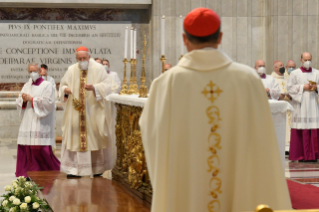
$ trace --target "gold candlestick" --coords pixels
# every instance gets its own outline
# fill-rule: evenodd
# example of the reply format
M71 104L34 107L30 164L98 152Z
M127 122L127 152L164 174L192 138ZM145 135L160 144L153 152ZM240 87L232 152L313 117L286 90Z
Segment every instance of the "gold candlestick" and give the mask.
M130 62L130 69L131 67L130 74L130 83L128 93L130 95L134 94L134 88L133 79L134 63L134 59L131 59Z
M128 89L127 83L126 70L126 66L127 62L128 62L126 58L123 60L124 66L124 75L122 88L119 94L120 95L127 95L128 92L127 88Z
M137 82L136 69L137 61L138 60L134 59L134 76L133 83L134 87L133 85L134 90L134 94L137 95L139 95L139 92Z
M145 86L146 77L145 74L145 62L146 46L147 42L146 39L146 35L144 35L143 48L143 60L142 67L141 80L140 93L139 98L147 98L148 96L147 86Z
M162 55L160 59L162 63L162 73L166 72L165 71L164 66L164 64L166 60L165 55Z

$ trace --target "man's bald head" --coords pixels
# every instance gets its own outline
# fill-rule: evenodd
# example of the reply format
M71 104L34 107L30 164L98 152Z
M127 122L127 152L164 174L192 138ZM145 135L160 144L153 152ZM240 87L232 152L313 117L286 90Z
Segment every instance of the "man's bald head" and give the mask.
M164 65L164 70L166 71L170 69L171 69L172 66L170 65L172 64L166 63Z
M301 54L301 60L308 58L312 59L312 55L308 52L305 52Z
M293 60L289 60L286 65L286 69L293 68L295 69L296 68L296 64Z
M256 70L260 67L265 67L265 62L262 60L257 60L255 63L255 67L254 67Z

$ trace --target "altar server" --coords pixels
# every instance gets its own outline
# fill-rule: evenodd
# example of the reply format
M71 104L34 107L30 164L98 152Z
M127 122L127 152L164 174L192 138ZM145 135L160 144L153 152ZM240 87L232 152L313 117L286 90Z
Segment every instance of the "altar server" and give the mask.
M310 53L306 52L301 55L301 60L302 66L291 73L288 80L288 92L292 98L291 104L295 108L292 117L290 150L289 159L292 160L317 161L319 157L318 149L319 143L318 131L319 127L319 116L318 93L317 85L319 82L319 71L311 67L312 57Z
M54 155L52 151L52 146L55 147L55 96L54 89L51 83L43 79L40 75L40 66L36 63L32 63L28 65L28 71L30 75L30 79L24 85L19 96L16 100L17 109L21 119L21 123L17 142L18 144L17 162L16 169L16 177L23 176L28 178L27 171L60 170L60 162Z
M112 77L106 73L104 67L90 58L89 50L85 47L80 47L76 49L76 57L77 63L70 66L61 81L59 93L60 99L64 99L64 106L65 110L62 122L62 133L61 171L67 173L69 177L74 176L85 176L100 175L105 171L113 168L115 161L114 154L115 140L111 139L110 134L110 126L108 122L109 109L103 98L112 92Z
M121 81L117 73L118 72L111 71L110 68L110 64L109 60L105 59L103 61L103 66L104 66L107 73L108 74L111 76L118 86L119 87L115 90L113 90L113 93L119 93L121 90Z
M220 29L220 19L214 11L204 8L197 8L189 13L184 20L184 42L189 52L171 70L154 80L149 97L139 121L149 174L153 188L152 212L156 212L233 211L251 211L261 203L269 205L275 210L291 209L291 204L280 156L275 130L265 90L256 71L245 65L234 62L225 53L218 49L222 36Z
M278 100L280 96L280 90L279 85L274 78L274 77L271 76L266 74L265 63L263 60L257 60L255 63L255 68L260 77L262 81L266 92L269 99Z
M43 79L51 83L54 89L55 93L55 98L57 101L58 97L58 92L57 92L55 80L50 76L49 76L47 72L48 72L48 66L45 64L41 64L41 70L40 74Z

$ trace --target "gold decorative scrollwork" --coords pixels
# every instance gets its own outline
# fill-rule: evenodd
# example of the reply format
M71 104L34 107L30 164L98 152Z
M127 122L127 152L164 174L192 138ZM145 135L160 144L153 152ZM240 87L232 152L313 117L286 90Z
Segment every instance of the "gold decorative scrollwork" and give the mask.
M220 201L217 195L222 193L221 186L222 188L222 180L218 176L221 171L220 167L220 159L218 155L218 150L222 149L221 144L221 135L217 132L220 127L220 121L222 120L220 117L220 111L218 107L214 105L210 105L206 110L206 114L208 118L208 122L211 126L210 127L210 132L208 137L208 141L209 147L208 149L210 153L210 155L207 160L208 169L207 172L211 173L211 177L209 185L210 191L210 196L214 199L209 202L207 207L209 212L215 212L220 211ZM207 99L213 104L218 98L223 91L215 84L211 81L207 85L202 92Z
M130 186L131 189L137 192L142 196L147 196L147 198L151 198L152 193L152 189L148 173L147 168L141 136L141 134L138 123L142 112L142 108L120 104L116 104L117 110L117 116L116 120L117 122L115 127L116 131L116 137L117 155L116 166L113 170L113 174L115 179L121 181L126 184Z

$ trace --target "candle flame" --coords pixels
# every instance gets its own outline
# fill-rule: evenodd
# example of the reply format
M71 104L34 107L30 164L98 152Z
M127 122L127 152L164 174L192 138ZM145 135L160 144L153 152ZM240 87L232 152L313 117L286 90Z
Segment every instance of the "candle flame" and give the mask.
M131 30L134 30L134 27L131 27Z
M128 27L125 28L128 29Z
M181 18L184 16L180 15L180 19Z
M163 14L162 19L165 19L165 15L164 16Z

